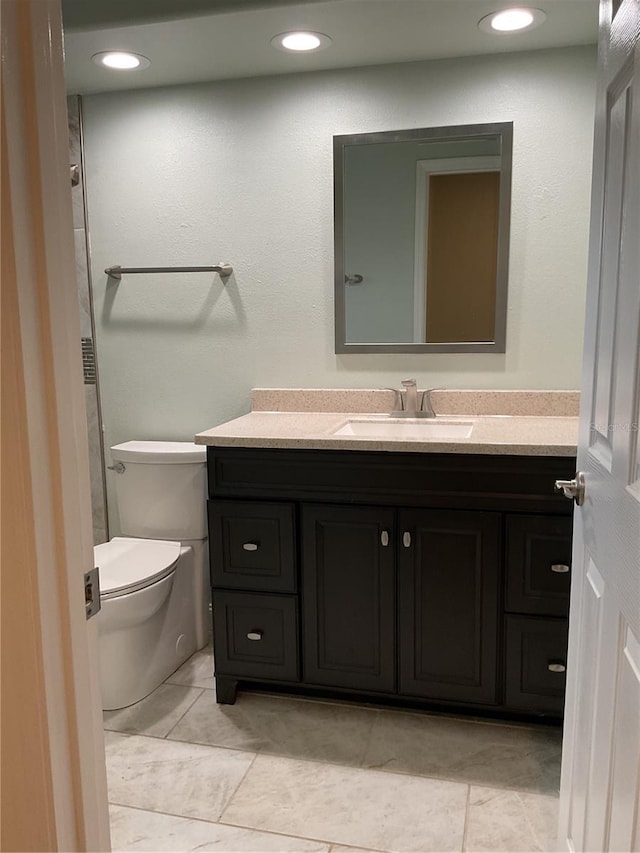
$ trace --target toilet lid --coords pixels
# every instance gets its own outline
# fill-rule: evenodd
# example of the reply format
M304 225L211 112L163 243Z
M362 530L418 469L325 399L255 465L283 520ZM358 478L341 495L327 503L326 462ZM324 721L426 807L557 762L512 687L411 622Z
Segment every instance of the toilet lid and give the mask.
M94 547L94 561L99 570L101 594L132 592L138 589L149 586L172 572L180 555L181 543L173 541L140 539L133 538L115 537L110 541Z

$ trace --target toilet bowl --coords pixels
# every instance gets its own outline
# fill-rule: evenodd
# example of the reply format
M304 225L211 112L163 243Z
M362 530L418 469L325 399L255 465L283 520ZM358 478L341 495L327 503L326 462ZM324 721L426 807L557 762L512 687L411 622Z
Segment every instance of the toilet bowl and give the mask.
M198 649L205 645L208 637L208 597L204 478L205 450L190 443L174 442L129 442L112 447L122 531L125 535L94 547L95 564L100 570L101 608L97 618L103 710L112 710L128 706L147 696ZM175 539L159 536L163 530Z

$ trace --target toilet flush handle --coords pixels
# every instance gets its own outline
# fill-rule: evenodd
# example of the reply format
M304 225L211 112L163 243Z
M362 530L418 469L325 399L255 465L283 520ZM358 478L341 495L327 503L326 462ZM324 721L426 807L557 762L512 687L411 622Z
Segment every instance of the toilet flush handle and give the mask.
M114 471L118 474L122 474L126 471L126 466L121 462L117 462L116 464L111 466L107 466L108 469Z

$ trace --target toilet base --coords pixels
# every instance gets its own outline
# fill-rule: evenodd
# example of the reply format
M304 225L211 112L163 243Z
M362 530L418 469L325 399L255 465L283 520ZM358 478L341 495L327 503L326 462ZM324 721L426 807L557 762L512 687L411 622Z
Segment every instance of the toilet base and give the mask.
M173 572L149 587L119 596L102 598L98 622L102 705L104 710L116 710L136 703L152 692L204 644L194 609L193 581L194 575L194 553L192 548L183 546L180 550L180 557Z

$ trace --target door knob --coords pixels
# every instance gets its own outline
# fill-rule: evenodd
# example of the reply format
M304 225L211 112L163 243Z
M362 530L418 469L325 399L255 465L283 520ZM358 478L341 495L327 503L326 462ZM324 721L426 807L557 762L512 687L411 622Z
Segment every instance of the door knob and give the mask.
M576 472L575 479L569 480L555 480L555 489L559 491L561 490L566 498L573 499L578 506L582 506L584 502L585 492L585 475L581 472Z

